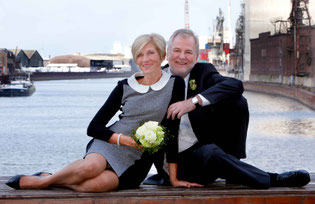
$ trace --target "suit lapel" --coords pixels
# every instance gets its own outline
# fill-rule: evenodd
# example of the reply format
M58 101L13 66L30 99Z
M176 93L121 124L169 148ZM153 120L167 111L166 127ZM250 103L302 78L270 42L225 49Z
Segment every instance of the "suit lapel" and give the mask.
M188 82L187 93L187 98L189 98L195 96L198 92L199 87L198 86L199 85L198 82L198 69L196 68L196 64L195 67L191 70L190 75ZM194 90L191 89L189 81L190 82L191 80L195 80L196 85L197 85L196 89Z

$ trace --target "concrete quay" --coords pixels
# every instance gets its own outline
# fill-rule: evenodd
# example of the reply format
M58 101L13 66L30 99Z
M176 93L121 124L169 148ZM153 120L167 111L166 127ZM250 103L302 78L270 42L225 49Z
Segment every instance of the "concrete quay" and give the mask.
M315 92L313 91L309 91L305 89L299 87L286 85L271 83L250 82L243 82L245 90L247 91L251 91L269 94L282 96L290 98L298 101L307 106L313 110L315 110Z
M141 185L139 188L113 191L104 193L82 193L73 191L66 189L55 188L43 190L14 190L4 184L8 177L0 177L0 204L22 204L50 203L59 204L70 203L80 204L113 203L122 204L120 203L133 204L176 204L207 203L205 204L222 203L237 204L241 203L262 204L296 204L311 204L315 203L315 191L314 174L311 174L311 181L307 186L296 188L281 187L283 188L255 189L244 186L225 184L224 180L219 180L214 183L202 188L176 188L169 186L159 186Z

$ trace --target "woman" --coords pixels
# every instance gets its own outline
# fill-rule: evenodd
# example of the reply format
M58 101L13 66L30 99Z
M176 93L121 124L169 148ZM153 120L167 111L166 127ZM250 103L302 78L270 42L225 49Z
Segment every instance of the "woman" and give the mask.
M18 175L11 178L6 184L11 187L17 189L38 189L47 188L51 186L60 186L65 187L82 192L101 192L110 191L118 188L125 188L138 186L147 174L152 164L152 156L142 152L136 148L136 142L129 136L132 130L138 127L141 122L150 120L156 121L167 127L174 136L168 143L166 148L167 160L169 164L170 174L170 180L173 186L198 186L198 184L177 180L177 166L176 162L178 149L177 144L177 136L179 120L166 120L166 111L169 105L184 98L184 81L179 77L171 76L160 68L162 62L165 57L166 43L162 36L155 34L149 35L141 35L133 42L132 49L133 59L143 72L135 74L129 78L118 82L118 84L112 92L105 103L92 120L88 128L88 135L93 137L87 148L87 152L84 158L76 161L70 164L58 172L52 175L45 173L38 173L33 176ZM121 119L109 127L105 127L109 121L120 109L122 112L119 117Z

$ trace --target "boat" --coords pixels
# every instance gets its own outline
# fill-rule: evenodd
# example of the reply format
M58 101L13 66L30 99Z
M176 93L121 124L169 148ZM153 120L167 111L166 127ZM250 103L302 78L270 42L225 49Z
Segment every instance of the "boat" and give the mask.
M35 87L33 81L31 81L29 75L27 76L14 76L8 77L6 76L1 78L0 93L0 97L3 96L7 97L18 96L31 96L35 91Z

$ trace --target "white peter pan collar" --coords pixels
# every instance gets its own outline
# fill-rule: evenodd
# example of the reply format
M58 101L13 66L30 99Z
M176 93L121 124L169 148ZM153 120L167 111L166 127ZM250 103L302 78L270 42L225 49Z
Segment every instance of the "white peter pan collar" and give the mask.
M162 76L159 81L151 85L145 85L139 84L137 80L136 81L136 77L141 76L143 76L143 74L142 72L138 72L132 75L132 76L128 78L128 83L131 88L140 93L146 93L149 91L149 87L150 88L155 91L159 91L160 90L166 85L168 81L171 76L170 74L162 70Z

